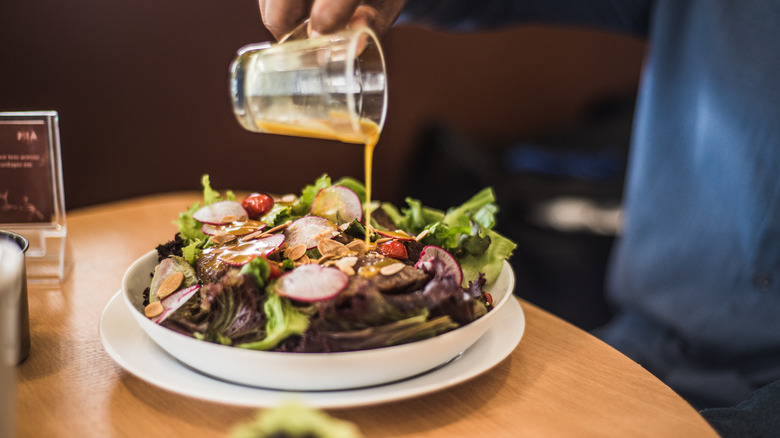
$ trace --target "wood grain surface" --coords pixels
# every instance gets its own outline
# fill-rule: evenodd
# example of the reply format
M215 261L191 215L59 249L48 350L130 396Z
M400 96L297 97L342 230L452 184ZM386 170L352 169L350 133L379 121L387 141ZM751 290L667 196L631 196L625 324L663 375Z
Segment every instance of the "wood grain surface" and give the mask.
M66 280L59 286L29 285L32 349L29 358L17 368L17 437L225 437L234 425L251 419L257 409L207 402L168 392L131 375L113 361L102 348L97 325L104 307L119 288L123 273L135 259L174 236L173 217L200 198L196 192L155 195L68 212L67 267ZM488 372L455 387L408 400L357 408L327 410L330 415L354 422L366 437L506 437L529 436L556 437L638 437L713 437L718 436L690 405L640 366L587 333L526 302L521 302L527 323L523 339L510 356Z

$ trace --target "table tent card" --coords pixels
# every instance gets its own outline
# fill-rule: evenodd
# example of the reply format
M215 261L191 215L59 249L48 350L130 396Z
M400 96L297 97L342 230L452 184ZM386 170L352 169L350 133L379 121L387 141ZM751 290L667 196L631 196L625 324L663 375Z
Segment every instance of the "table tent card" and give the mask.
M54 111L37 111L33 112L0 112L0 229L11 230L23 235L29 240L30 245L26 254L28 282L60 282L64 274L65 238L67 234L63 190L58 120L58 114Z

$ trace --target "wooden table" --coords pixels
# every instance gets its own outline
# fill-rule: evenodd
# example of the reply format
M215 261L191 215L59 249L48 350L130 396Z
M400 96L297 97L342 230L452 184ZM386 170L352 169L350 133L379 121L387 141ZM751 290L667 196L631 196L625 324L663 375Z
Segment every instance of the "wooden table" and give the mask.
M249 420L257 409L200 401L163 390L131 375L111 360L101 344L97 325L104 307L119 288L123 273L135 259L174 235L173 217L200 198L198 193L174 193L119 202L68 212L67 278L60 286L31 285L29 289L32 350L27 360L18 367L17 398L17 435L23 437L200 437L225 436L233 425ZM457 386L409 400L357 408L329 410L330 414L356 423L366 437L412 437L617 436L672 436L697 437L718 436L691 406L643 368L589 334L528 303L522 302L527 322L524 337L513 353L490 371Z

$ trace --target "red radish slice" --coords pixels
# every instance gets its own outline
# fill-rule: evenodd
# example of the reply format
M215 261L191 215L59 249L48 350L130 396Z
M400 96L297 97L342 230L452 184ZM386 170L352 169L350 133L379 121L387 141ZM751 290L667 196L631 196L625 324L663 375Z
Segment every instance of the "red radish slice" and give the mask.
M289 247L294 247L300 244L306 245L307 249L315 248L320 241L327 239L331 239L338 230L334 223L329 220L322 217L309 215L294 221L288 226L284 233Z
M415 236L412 236L401 230L392 231L386 230L375 230L380 236L392 238L396 240L405 241L410 241L415 240Z
M213 236L217 234L221 228L221 226L208 223L204 223L202 227L201 226L201 231L205 234L209 236Z
M463 280L463 275L461 267L453 255L441 247L433 245L427 245L422 250L418 261L414 266L419 269L431 269L432 259L438 259L444 263L445 267L442 273L445 276L453 276L458 284L461 284Z
M231 222L243 216L246 217L247 213L238 201L221 201L202 207L193 214L193 218L199 222L208 224L219 225Z
M284 235L279 234L275 234L263 238L242 242L223 248L217 257L220 261L233 266L241 266L248 263L258 256L265 256L275 251L284 243L285 239Z
M157 316L151 319L152 321L158 324L162 323L168 316L174 312L190 299L199 289L201 285L195 285L178 290L160 301L164 310Z
M279 277L275 286L276 293L294 300L304 302L312 302L324 300L335 297L346 287L349 281L348 275L336 268L323 266L316 264L305 264Z
M177 271L176 263L173 258L168 257L162 260L155 268L154 274L150 288L150 291L155 295L160 286L166 277Z
M346 187L340 186L333 186L319 191L312 203L310 214L326 218L335 223L349 223L362 218L363 208L359 197L354 191Z
M249 220L245 221L235 221L227 224L219 225L205 223L200 230L205 234L211 236L219 234L226 234L238 236L242 236L265 228L266 224L262 222L253 220Z

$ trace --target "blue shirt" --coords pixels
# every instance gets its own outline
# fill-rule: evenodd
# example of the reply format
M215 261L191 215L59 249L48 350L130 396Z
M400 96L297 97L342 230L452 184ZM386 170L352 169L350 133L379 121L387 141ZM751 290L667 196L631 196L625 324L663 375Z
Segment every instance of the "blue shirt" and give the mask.
M410 3L402 18L463 30L528 23L572 24L594 26L635 34L648 40L648 52L638 95L624 201L624 225L610 264L608 298L623 312L631 313L675 336L682 352L693 351L705 367L709 357L720 366L739 368L746 385L757 388L780 378L780 0L546 0L542 1L498 0L416 0Z

